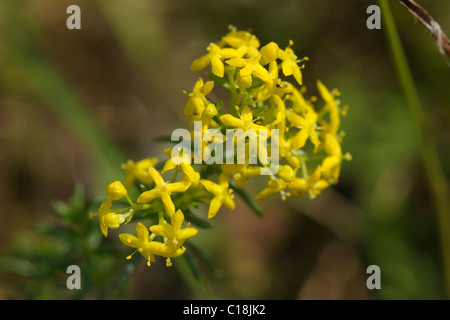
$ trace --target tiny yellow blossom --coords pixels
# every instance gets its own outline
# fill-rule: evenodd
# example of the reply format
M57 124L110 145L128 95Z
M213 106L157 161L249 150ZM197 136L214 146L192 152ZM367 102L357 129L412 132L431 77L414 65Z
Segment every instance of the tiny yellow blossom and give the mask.
M193 91L188 94L189 98L184 108L184 115L186 116L192 114L195 110L195 112L200 118L207 103L205 96L209 94L213 88L214 84L213 80L205 83L204 84L203 79L199 78L194 86Z
M222 172L227 173L225 174L233 175L233 177L236 181L236 187L242 188L246 184L250 177L257 176L261 174L261 167L257 166L253 166L245 164L222 164L221 167Z
M265 65L274 61L278 58L279 52L279 48L277 44L273 42L271 42L266 45L260 49L261 59L261 65Z
M259 47L260 43L256 36L247 31L239 31L234 27L230 27L230 32L226 35L222 37L222 41L223 41L230 46L240 51L242 55L255 52Z
M227 60L226 63L232 66L241 68L239 71L239 76L244 77L252 75L257 77L267 83L272 83L273 80L267 69L264 68L260 63L258 57L253 56L247 59L241 58L235 58Z
M253 123L259 119L258 118L254 119L253 120L253 116L252 112L248 106L246 105L243 109L241 113L239 115L240 118L235 117L229 114L222 115L219 119L220 119L223 124L234 127L243 129L245 131L249 129L254 129L258 134L258 130L263 129L267 129L263 126Z
M127 193L127 191L120 181L115 181L107 186L106 190L107 194L111 197L112 200L118 200L125 196Z
M317 121L318 115L313 111L308 112L304 117L297 114L292 110L288 110L286 115L292 126L294 126L300 129L298 133L293 137L293 144L294 148L298 150L304 146L308 138L309 138L314 145L316 151L320 142L319 138L316 131L317 125Z
M120 224L121 224L125 221L126 217L126 215L113 213L114 212L108 212L103 218L103 222L106 226L106 227L111 229L115 229L119 228Z
M154 246L150 245L149 236L149 232L147 228L140 222L136 224L136 229L138 237L134 236L130 234L119 234L119 238L123 244L138 249L127 257L127 259L130 259L132 254L139 252L147 261L147 265L150 266L155 260L154 254L157 252Z
M198 230L194 228L187 228L181 229L184 220L184 216L182 210L177 210L171 218L171 223L170 227L167 223L151 226L150 231L156 235L161 236L165 238L165 243L168 248L167 254L171 255L176 253L179 248L181 248L185 241L185 240L194 236L198 233Z
M281 167L277 174L283 180L287 182L291 182L295 178L296 172L292 167L288 165L285 165Z
M256 200L264 199L281 192L287 187L287 183L281 179L276 179L274 180L269 180L268 185L268 187L264 189L258 194L255 197Z
M221 48L216 44L212 43L207 47L208 53L200 58L193 61L191 65L191 69L196 71L201 70L211 64L211 69L213 74L220 77L224 77L224 65L223 60L226 59L239 56L239 53L235 49L231 48Z
M330 186L329 182L321 178L322 170L320 166L318 166L314 173L307 178L297 178L290 182L288 186L291 191L291 195L294 197L300 197L304 195L304 194L308 192L311 199L313 199L322 192L322 190Z
M208 180L203 179L200 181L206 189L206 190L214 195L213 199L211 201L208 213L208 218L211 218L215 216L222 205L224 205L227 209L234 210L235 206L232 194L232 189L229 188L229 175L222 173L219 177L219 184L217 184Z
M107 214L111 212L110 209L112 204L112 200L109 196L105 201L100 207L98 211L98 217L101 230L105 237L107 237L108 233L108 226L105 222L105 216L107 216Z
M290 41L289 45L284 51L282 50L279 51L279 56L282 61L282 70L284 75L287 76L293 75L299 85L302 85L302 75L301 70L298 64L298 58L290 47L290 46L294 45L292 41ZM305 57L304 60L305 60L309 59Z
M175 212L175 207L172 201L171 196L172 192L185 192L189 188L190 184L185 182L168 183L164 181L162 177L158 171L154 168L150 168L149 173L152 179L156 184L155 188L149 191L145 191L138 197L137 202L140 203L146 203L160 196L164 204L167 214L171 217Z
M151 178L148 174L149 167L154 167L158 161L157 158L146 158L136 163L135 161L129 160L124 164L122 164L122 168L126 171L125 187L128 191L132 187L136 179L140 181L145 184L151 184L152 182Z
M322 174L323 178L328 180L332 183L337 183L340 172L341 165L342 159L351 160L351 154L347 153L343 156L341 146L336 137L328 133L325 138L324 148L328 155L323 161L321 168L322 168Z
M329 119L330 117L329 123L324 125L324 130L332 135L336 135L338 132L340 124L340 113L338 108L338 104L330 91L325 87L321 81L317 81L317 86L320 93L326 104L324 108L329 112Z
M269 73L272 79L272 82L265 82L263 85L256 89L257 95L257 101L264 101L276 95L281 96L290 92L293 90L293 86L289 82L283 81L279 78L278 65L276 61L272 61L269 65Z

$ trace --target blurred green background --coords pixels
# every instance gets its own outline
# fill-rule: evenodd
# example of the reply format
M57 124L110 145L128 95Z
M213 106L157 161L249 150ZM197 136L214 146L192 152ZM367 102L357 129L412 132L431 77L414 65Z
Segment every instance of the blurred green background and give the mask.
M4 258L0 275L0 299L51 299L70 298L195 299L199 298L240 299L446 299L444 275L436 218L427 184L413 121L397 78L384 30L368 30L366 8L376 1L342 0L282 0L278 1L246 0L202 1L124 0L68 1L52 0L30 1L2 0L0 4L0 253L6 257L19 251L20 259ZM124 177L119 165L128 158L136 160L149 156L163 156L164 145L152 140L185 126L186 118L181 114L187 97L181 91L190 91L196 79L204 73L189 71L191 62L205 53L206 46L226 33L229 23L241 29L251 29L263 44L274 41L284 48L292 38L297 56L310 58L303 73L308 96L316 94L315 83L318 78L330 88L337 88L342 92L341 100L351 108L341 123L346 134L343 147L354 159L343 164L340 183L314 200L293 198L283 203L278 197L260 202L265 216L261 220L240 200L235 211L222 210L213 222L214 229L202 230L194 242L207 251L218 265L214 273L207 266L203 282L198 284L180 260L175 268L167 269L162 260L148 268L138 259L134 272L125 265L126 250L117 249L119 240L113 236L107 240L69 238L74 248L43 239L43 235L32 231L43 222L55 222L54 200L69 201L77 184L83 186L88 201L103 201L107 183ZM445 173L450 173L450 89L450 69L447 61L438 51L431 37L397 2L389 1ZM85 267L97 276L79 297L65 288L67 261ZM450 34L450 2L443 0L422 3L446 31ZM68 30L66 8L73 3L81 6L82 30ZM366 289L366 267L377 264L381 269L381 290ZM112 280L125 282L115 286L120 295L100 294L98 287ZM99 231L96 222L80 222L92 235ZM59 255L59 264L47 265L54 255ZM249 192L255 194L258 186L249 184ZM120 277L125 271L130 273L130 279Z

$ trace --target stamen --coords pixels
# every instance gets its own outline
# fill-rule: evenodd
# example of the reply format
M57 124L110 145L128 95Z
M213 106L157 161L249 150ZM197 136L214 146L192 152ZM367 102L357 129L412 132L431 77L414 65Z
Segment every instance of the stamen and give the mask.
M236 110L240 118L242 119L242 117L239 111L240 110L239 106L235 106L235 110Z
M130 260L132 258L132 254L133 255L139 250L135 250L135 251L125 258L128 260Z

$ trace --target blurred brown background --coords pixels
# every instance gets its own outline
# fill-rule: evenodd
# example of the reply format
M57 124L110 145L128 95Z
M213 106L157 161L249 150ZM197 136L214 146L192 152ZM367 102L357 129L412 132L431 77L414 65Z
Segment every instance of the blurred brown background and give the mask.
M131 298L330 299L432 299L444 297L443 277L436 224L431 207L412 122L396 77L383 30L368 30L366 8L375 1L339 0L303 0L259 1L253 0L199 1L126 0L66 1L53 0L29 1L5 0L0 6L0 247L7 248L14 234L23 232L51 215L53 199L69 199L77 182L84 185L90 198L103 197L106 184L124 176L119 167L122 160L162 155L165 145L154 143L154 138L186 125L182 110L186 100L183 90L190 92L196 79L204 73L188 70L192 61L205 53L206 46L226 33L229 24L253 31L263 44L274 41L284 47L292 38L296 54L310 57L303 72L309 96L315 94L315 81L320 78L328 87L340 89L342 102L351 107L341 126L346 133L343 148L354 156L352 161L344 163L340 183L316 199L293 199L283 202L278 198L262 201L264 219L258 219L242 202L234 212L223 210L214 221L215 229L202 232L197 243L209 250L222 270L202 288L186 276L165 268L163 261L147 269L143 264L138 267L129 290ZM395 1L391 1L392 8L446 173L450 172L449 151L449 62L438 53L432 39ZM446 31L450 34L450 3L446 1L421 2ZM382 269L382 289L373 293L366 289L366 267L373 263ZM81 6L82 30L68 30L66 8L72 4ZM248 185L252 195L257 186Z

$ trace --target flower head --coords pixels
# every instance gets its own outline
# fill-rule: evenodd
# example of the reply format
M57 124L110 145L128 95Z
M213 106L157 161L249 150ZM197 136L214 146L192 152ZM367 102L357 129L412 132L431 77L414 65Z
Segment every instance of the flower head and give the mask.
M127 191L120 181L115 181L107 186L106 190L108 194L111 198L113 200L118 200L127 195Z
M211 64L212 73L219 77L224 77L224 65L223 60L226 59L239 56L239 53L235 49L231 48L220 48L216 43L212 43L207 47L208 52L207 54L193 61L190 68L196 71L201 70Z
M288 185L291 191L291 195L294 197L300 197L304 195L304 194L308 192L311 199L313 199L323 191L326 188L330 186L329 182L322 178L322 169L319 165L312 175L311 175L306 178L297 178L292 181Z
M138 249L134 252L139 252L147 261L147 265L150 266L151 262L155 262L154 254L156 254L155 245L150 245L149 236L149 232L147 228L140 222L136 224L137 237L133 235L129 234L119 234L119 238L123 244ZM127 258L128 259L132 258L130 254Z
M164 237L165 241L164 244L167 245L167 250L165 253L166 257L168 257L178 253L180 253L176 251L181 248L185 241L185 240L194 236L198 233L198 230L194 228L187 228L181 229L184 220L184 216L182 210L177 210L171 218L171 225L168 225L166 221L163 222L163 224L155 225L150 227L150 231L156 235Z
M206 97L211 91L213 89L214 83L213 81L209 81L204 84L203 79L199 78L194 86L193 91L188 94L189 98L184 108L184 115L186 116L192 114L195 110L195 112L200 118L207 103Z
M175 207L172 201L171 196L172 192L185 192L189 188L190 184L183 181L182 182L170 183L165 182L159 172L154 168L149 168L149 174L156 185L154 189L144 192L138 197L137 202L140 203L146 203L156 198L161 198L164 204L167 214L171 217L175 212Z
M206 190L214 195L213 199L211 201L208 213L208 218L211 218L215 216L222 205L231 210L234 210L235 206L232 194L232 189L229 188L229 175L222 173L219 177L219 185L211 181L203 179L200 181L206 189Z
M291 40L288 47L283 51L284 50L279 50L279 56L282 61L282 70L284 75L287 76L293 75L299 85L302 85L303 81L302 80L302 76L301 69L298 64L299 61L297 56L291 48L292 44L293 46L293 41ZM302 60L308 60L307 56Z
M151 184L152 182L151 178L148 174L149 167L154 167L158 161L157 158L147 158L137 162L137 163L129 159L126 163L122 164L122 168L126 171L125 187L128 191L133 185L133 184L136 179L146 184Z

